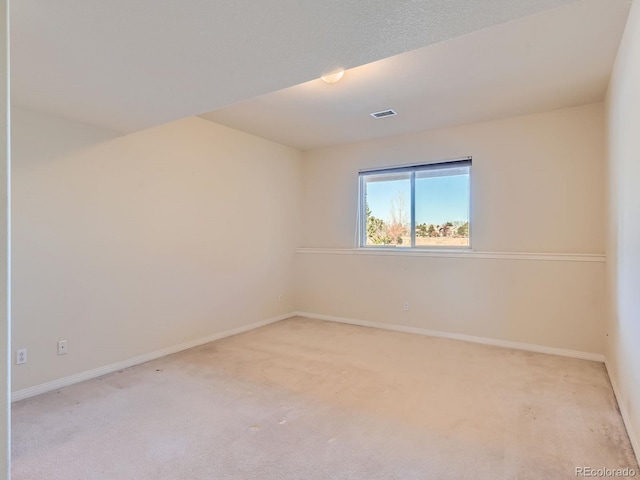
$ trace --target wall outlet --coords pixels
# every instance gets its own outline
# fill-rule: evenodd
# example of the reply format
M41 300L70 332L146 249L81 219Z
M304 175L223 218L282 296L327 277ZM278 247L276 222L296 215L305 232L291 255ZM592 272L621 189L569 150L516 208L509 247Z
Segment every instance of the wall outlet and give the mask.
M405 302L403 306L403 310L405 311L409 311L409 302Z
M67 340L62 340L58 341L58 355L62 355L67 354L68 350L68 347Z
M27 350L28 349L24 348L22 349L18 349L16 352L16 364L23 364L27 363Z
M282 302L283 298L283 294L281 292L278 296L278 302Z

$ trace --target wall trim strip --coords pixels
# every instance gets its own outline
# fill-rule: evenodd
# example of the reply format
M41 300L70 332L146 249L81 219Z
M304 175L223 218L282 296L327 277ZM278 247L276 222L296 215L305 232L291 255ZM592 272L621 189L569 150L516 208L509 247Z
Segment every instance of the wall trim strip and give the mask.
M252 323L233 329L195 339L176 345L118 362L82 372L13 392L10 401L14 402L78 383L87 380L102 376L126 368L137 365L214 341L252 330L261 327L292 317L296 313L288 313Z
M606 258L605 254L583 254L561 253L531 253L509 252L480 252L467 249L447 250L402 250L398 248L367 248L353 249L331 248L297 248L295 253L309 255L363 255L386 256L430 257L443 258L486 259L519 260L555 261L574 262L605 262Z
M458 340L500 347L573 358L599 362L604 362L604 355L600 354L525 343L504 340L442 331L430 330L421 328L375 322L307 312L301 312L299 311L294 314L298 316L347 324L388 330L405 333L410 333L428 336Z

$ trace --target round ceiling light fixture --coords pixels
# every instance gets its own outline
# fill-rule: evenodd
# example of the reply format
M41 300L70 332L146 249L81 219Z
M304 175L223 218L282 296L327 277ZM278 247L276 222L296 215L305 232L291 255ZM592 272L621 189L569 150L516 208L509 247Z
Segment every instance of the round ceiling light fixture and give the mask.
M344 76L345 70L342 68L321 76L321 78L324 82L329 84L333 84L339 81Z

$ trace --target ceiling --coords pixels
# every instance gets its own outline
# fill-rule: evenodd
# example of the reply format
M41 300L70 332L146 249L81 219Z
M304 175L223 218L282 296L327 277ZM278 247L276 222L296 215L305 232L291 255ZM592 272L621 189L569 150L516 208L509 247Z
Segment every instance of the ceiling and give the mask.
M20 0L12 3L11 35L12 49L12 101L14 105L45 112L122 132L130 132L216 109L317 78L320 74L338 67L350 68L570 3L574 0L297 0ZM355 80L355 74L351 76L340 88Z
M631 3L624 0L583 0L562 7L495 26L348 70L341 81L335 84L326 84L318 79L246 101L202 115L206 119L305 150L386 136L591 103L603 100ZM394 108L398 116L375 120L369 113Z

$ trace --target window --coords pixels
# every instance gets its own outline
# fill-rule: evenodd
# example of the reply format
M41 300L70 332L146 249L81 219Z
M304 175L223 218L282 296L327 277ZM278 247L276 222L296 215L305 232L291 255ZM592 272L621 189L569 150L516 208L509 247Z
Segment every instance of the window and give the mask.
M390 246L403 248L422 247L470 247L470 186L471 158L462 160L364 171L360 171L360 247L379 247Z

